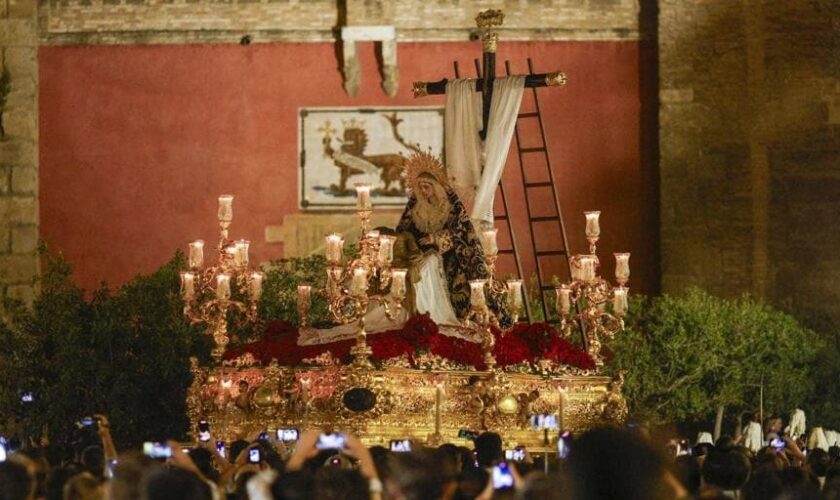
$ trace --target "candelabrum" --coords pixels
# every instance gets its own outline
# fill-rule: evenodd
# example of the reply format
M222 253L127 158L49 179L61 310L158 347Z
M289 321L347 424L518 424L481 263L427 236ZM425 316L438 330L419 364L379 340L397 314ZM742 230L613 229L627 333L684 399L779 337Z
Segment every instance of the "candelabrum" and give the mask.
M233 195L221 195L218 200L218 216L220 233L217 265L204 267L204 240L196 240L189 243L189 270L180 273L181 283L181 294L185 302L184 314L193 323L206 323L216 343L211 355L215 361L219 362L229 341L228 334L228 315L232 310L241 313L250 324L256 322L257 308L262 293L263 273L249 268L249 240L230 240L228 236L229 229L233 216Z
M357 198L357 212L360 218L359 255L345 263L343 257L344 238L336 233L326 236L325 252L328 263L326 288L319 292L326 298L331 317L337 322L344 324L356 323L358 327L356 334L356 344L351 350L354 366L361 368L371 368L370 356L371 350L366 341L365 316L371 304L378 304L383 308L387 318L393 320L402 308L406 293L406 269L392 268L393 250L396 237L370 229L369 222L372 212L370 184L356 184ZM300 285L298 289L298 308L302 327L307 325L312 291L310 285Z
M598 367L603 366L604 361L601 354L602 338L610 339L624 327L623 319L627 311L629 287L626 286L630 275L629 263L630 253L615 253L615 276L618 286L613 286L606 280L600 277L597 272L600 262L596 254L596 245L600 235L599 212L585 212L586 220L586 237L589 244L589 254L581 254L571 257L571 282L555 288L557 310L561 321L560 328L565 336L569 337L576 325L583 330L588 352Z
M495 367L496 362L492 352L495 345L495 338L492 332L493 327L501 330L503 334L512 329L518 321L523 308L523 298L522 279L511 279L503 283L495 278L495 264L498 257L497 228L482 230L482 237L486 263L489 275L487 279L470 280L471 293L470 298L471 309L464 323L464 327L478 334L484 353L485 363L489 371ZM506 328L501 324L497 315L487 305L487 294L498 303L502 303L506 305L511 317L511 324Z

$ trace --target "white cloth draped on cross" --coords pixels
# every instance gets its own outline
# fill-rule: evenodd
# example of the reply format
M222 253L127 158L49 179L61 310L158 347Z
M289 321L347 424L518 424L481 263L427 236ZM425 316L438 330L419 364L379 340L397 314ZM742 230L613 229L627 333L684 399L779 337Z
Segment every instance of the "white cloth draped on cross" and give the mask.
M493 92L486 140L482 143L478 134L482 127L481 114L481 96L475 89L475 80L458 79L447 82L445 115L444 119L446 162L447 171L454 188L467 206L472 202L470 216L477 228L493 224L494 195L505 165L520 105L525 82L525 76L511 76L494 80Z

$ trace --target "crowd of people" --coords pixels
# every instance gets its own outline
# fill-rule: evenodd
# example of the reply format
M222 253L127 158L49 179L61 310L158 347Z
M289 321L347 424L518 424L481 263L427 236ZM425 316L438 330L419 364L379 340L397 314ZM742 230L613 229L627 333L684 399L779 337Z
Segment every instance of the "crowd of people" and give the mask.
M387 499L402 500L449 499L543 499L581 500L622 499L728 499L840 500L840 447L808 449L798 436L786 434L773 418L767 428L765 445L753 452L743 444L747 436L721 437L713 444L706 434L693 444L678 439L658 447L638 428L597 427L578 436L558 435L560 453L531 455L521 447L505 451L501 437L492 431L476 435L471 448L447 444L432 449L404 440L391 449L380 446L366 447L354 434L311 430L293 434L293 439L262 433L220 446L207 434L192 448L176 442L148 443L140 450L118 454L110 435L110 425L106 416L97 416L81 426L67 446L31 441L16 448L6 442L7 451L0 466L0 500L195 499Z

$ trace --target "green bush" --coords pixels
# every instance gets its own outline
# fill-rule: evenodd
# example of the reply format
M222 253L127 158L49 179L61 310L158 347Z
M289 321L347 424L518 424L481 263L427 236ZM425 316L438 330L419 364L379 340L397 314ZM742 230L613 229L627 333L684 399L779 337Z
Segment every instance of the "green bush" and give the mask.
M150 276L139 276L113 293L103 286L86 299L84 291L73 284L70 266L61 258L49 257L41 279L41 292L31 310L10 303L11 319L0 327L0 358L7 362L0 364L0 406L11 410L2 420L19 422L22 426L19 430L27 435L39 435L44 431L53 436L63 434L82 416L103 411L111 417L115 440L124 445L132 445L146 440L170 437L183 438L187 430L186 392L191 382L188 358L194 354L207 361L209 351L209 338L200 326L189 326L182 316L183 304L179 296L179 271L185 264L181 253ZM31 404L21 404L20 393L31 390L36 400Z
M805 403L814 388L812 376L815 360L825 344L814 332L802 326L791 316L749 298L734 300L721 299L695 289L680 297L666 296L648 300L637 298L632 302L626 330L618 334L611 345L615 355L609 370L625 372L626 380L624 390L632 411L637 416L655 423L673 423L706 419L720 406L735 411L754 410L759 406L759 385L764 385L764 406L772 411L786 412Z

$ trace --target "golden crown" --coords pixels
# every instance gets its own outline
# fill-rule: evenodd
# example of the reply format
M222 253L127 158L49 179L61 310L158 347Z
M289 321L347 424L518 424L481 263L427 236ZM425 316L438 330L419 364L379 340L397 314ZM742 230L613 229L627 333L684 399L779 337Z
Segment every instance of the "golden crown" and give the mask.
M406 179L407 185L411 191L416 191L420 175L428 175L432 177L445 188L449 188L449 181L444 167L439 157L431 153L431 151L413 151L404 165L404 170L403 174Z

